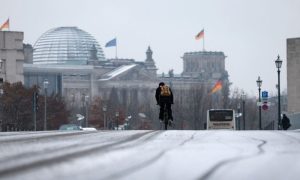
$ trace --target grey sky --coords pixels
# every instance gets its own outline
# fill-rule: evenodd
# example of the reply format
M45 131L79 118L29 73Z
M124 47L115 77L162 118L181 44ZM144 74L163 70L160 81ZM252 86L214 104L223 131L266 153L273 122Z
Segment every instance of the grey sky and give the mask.
M210 51L222 51L227 55L226 62L226 68L229 72L230 80L233 84L232 88L237 87L244 90L251 95L257 95L256 80L259 74L263 81L262 89L276 93L277 74L274 62L279 54L283 60L282 77L282 89L286 89L286 38L300 37L300 10L300 1L295 0L191 0L82 0L1 0L0 13L0 24L10 17L10 30L24 31L25 35L24 42L32 44L45 32L52 28L62 26L76 26L88 32L96 38L102 47L107 58L113 58L115 54L115 48L104 48L105 43L116 36L118 40L118 58L133 58L139 61L144 61L146 48L150 45L153 51L153 57L159 69L157 73L166 72L173 68L176 74L181 73L183 68L182 57L185 52L198 51L202 50L202 40L197 41L193 38L201 29L205 28L205 50Z

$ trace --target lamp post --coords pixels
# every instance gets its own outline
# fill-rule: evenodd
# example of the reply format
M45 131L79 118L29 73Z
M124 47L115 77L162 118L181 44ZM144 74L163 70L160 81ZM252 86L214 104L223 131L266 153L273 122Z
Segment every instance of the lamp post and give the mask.
M257 82L257 84L259 92L259 103L261 102L261 91L262 79L261 81L260 76L258 76L258 78L256 82ZM260 130L262 129L261 114L261 104L259 104L259 131Z
M44 118L44 129L46 132L47 128L47 90L49 82L47 79L44 79L44 83L43 81L45 96L44 94L45 99L44 103L45 101L44 109L45 107Z
M126 129L128 130L130 125L130 121L132 117L130 114L127 118L127 124Z
M88 127L88 106L89 96L86 95L84 98L85 98L85 106L86 116L85 123L85 127Z
M105 130L107 125L106 124L106 116L107 106L105 105L104 104L102 108L103 112L103 120L104 128Z
M240 104L239 102L237 106L238 114L238 119L237 117L238 121L238 130L241 130L240 125L241 124L240 119Z
M243 111L242 109L243 119L243 130L245 130L245 126L246 128L245 123L245 114L246 116L245 111L245 103L246 95L243 91L241 96L242 98L242 107Z
M1 115L0 124L0 131L3 131L2 127L3 125L3 119ZM1 97L4 93L3 89L2 88L1 86L0 91L0 95ZM2 84L1 85L2 87ZM2 103L2 102L1 101L1 103Z
M116 121L117 131L118 129L119 123L118 125L119 112L117 111L115 115L116 117Z
M4 65L3 67L4 62L1 58L0 61L0 74L4 74L4 76L6 72L3 72L6 70L3 70ZM0 84L2 87L4 80L1 76L0 80Z
M278 130L282 129L281 128L281 112L280 97L280 69L282 65L282 60L280 60L280 56L278 54L277 59L275 62L278 74L278 89L277 87L278 91Z

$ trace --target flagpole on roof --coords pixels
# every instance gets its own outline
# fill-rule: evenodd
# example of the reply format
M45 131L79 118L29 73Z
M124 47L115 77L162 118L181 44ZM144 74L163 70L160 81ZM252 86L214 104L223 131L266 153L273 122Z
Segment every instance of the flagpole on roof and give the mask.
M117 54L117 38L115 36L116 41L116 45L115 48L116 52L115 53L116 59L118 59Z
M205 51L205 35L203 35L203 51ZM204 33L204 28L203 31Z

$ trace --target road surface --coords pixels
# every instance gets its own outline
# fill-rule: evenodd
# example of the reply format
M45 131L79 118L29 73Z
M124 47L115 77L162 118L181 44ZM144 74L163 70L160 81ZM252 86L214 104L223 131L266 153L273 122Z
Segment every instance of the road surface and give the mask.
M117 179L140 180L147 179L151 180L164 179L190 179L203 180L207 179L218 180L223 179L264 180L268 179L277 180L285 179L292 180L300 180L300 131L225 131L221 130L215 131L144 131L93 131L89 132L75 131L17 132L0 133L0 179L20 179L24 180L41 179L49 180L68 179Z

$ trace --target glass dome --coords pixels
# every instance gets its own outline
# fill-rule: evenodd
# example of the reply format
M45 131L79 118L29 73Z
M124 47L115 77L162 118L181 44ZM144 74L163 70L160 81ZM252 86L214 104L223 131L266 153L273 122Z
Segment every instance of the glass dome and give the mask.
M59 27L50 30L45 33L38 39L34 45L33 60L33 64L55 64L78 65L82 65L86 64L90 57L91 51L94 45L96 47L98 60L101 61L106 61L102 49L96 40L91 35L84 31L75 27Z

